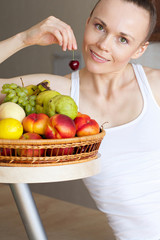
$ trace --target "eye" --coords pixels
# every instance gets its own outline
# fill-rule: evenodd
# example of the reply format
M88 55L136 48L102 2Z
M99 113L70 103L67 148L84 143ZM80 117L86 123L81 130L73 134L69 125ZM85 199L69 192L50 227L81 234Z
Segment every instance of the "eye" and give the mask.
M119 40L122 44L127 44L128 42L128 40L124 37L120 37Z
M100 31L104 31L104 29L102 25L100 24L95 24L96 29Z

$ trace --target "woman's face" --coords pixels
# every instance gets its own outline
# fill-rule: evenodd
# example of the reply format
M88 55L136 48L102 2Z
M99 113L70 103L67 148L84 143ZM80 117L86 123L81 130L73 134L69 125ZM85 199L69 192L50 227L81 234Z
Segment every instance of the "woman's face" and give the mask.
M125 2L121 0L101 0L94 11L91 17L87 21L84 35L83 48L83 54L86 67L90 72L101 74L104 74L108 72L116 72L122 69L128 63L131 58L137 58L142 55L144 51L148 44L142 44L147 34L149 25L149 13L144 9L139 7L132 3Z

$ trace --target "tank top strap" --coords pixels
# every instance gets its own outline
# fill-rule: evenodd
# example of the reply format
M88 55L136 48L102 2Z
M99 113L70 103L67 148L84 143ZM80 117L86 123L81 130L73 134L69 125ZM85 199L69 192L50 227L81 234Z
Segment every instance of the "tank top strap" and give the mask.
M79 109L79 69L78 71L72 72L71 77L71 96L74 100L76 103Z
M138 64L132 64L133 70L134 68L134 73L135 73L138 84L142 92L142 94L145 94L147 88L150 92L151 91L150 86L149 86L147 78L143 68L142 65Z
M159 108L159 107L156 101L151 88L146 75L142 65L138 64L132 64L137 80L142 94L144 99L144 101L146 101L151 104L151 103L155 106Z

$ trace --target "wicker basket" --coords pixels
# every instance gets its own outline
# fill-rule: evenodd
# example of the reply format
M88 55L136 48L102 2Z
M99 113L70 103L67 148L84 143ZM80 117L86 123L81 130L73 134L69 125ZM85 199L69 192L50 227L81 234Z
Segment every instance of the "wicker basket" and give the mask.
M97 154L102 140L105 135L105 131L103 129L99 134L83 137L77 137L65 139L56 139L26 140L14 140L0 139L0 166L23 166L27 167L34 166L51 166L55 165L60 164L60 165L65 164L81 162L93 160L93 159L97 158Z

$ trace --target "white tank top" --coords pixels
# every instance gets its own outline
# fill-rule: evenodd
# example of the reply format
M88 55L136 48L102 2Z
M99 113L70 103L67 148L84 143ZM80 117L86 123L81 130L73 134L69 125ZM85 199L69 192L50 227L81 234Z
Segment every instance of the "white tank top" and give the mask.
M101 158L101 172L97 175L84 179L84 182L100 210L106 213L109 223L113 230L117 240L156 240L160 239L160 108L156 102L153 95L144 71L141 65L132 65L143 97L144 105L141 114L134 120L126 124L116 127L106 129L106 134L100 148ZM78 105L79 103L79 71L72 73L72 84L71 95L75 100Z

